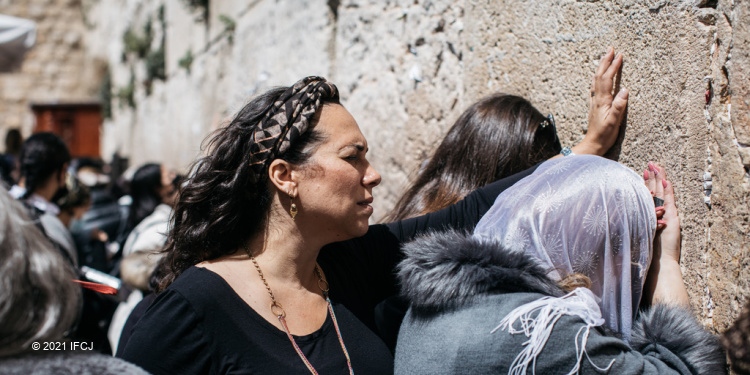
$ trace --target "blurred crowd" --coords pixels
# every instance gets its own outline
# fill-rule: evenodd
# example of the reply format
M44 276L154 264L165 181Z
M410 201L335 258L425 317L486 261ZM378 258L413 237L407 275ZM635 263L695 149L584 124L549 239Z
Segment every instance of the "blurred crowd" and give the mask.
M96 158L73 158L61 137L51 133L36 133L24 141L19 131L14 129L7 133L4 153L0 159L0 187L23 206L25 214L64 260L64 267L69 268L80 284L81 299L78 316L65 338L93 344L94 350L101 353L113 355L117 347L120 333L131 310L144 296L150 293L149 278L161 256L160 252L165 242L172 208L176 202L181 176L159 163L150 163L131 167L118 174L117 169Z

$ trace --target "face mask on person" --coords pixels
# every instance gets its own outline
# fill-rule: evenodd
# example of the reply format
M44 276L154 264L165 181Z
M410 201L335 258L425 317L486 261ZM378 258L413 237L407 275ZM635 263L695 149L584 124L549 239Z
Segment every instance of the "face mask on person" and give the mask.
M73 218L75 219L72 219L69 225L69 230L72 232L81 231L83 228L83 224L82 220Z

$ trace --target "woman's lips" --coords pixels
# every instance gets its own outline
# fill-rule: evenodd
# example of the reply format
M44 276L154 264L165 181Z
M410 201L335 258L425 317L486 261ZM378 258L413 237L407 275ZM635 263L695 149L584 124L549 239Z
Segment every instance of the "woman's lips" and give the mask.
M371 204L373 202L373 198L368 198L370 199L367 199L358 203L358 205L362 206L368 213L372 214L374 210Z

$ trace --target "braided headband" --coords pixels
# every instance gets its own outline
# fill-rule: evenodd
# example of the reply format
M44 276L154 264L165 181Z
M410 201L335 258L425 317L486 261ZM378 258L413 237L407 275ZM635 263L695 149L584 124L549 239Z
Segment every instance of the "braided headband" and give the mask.
M338 100L339 93L336 86L321 77L311 76L302 79L285 91L277 101L266 111L266 115L252 135L250 150L250 165L256 174L261 175L272 160L289 149L291 145L296 139L307 131L310 123L321 103L322 99L329 99Z

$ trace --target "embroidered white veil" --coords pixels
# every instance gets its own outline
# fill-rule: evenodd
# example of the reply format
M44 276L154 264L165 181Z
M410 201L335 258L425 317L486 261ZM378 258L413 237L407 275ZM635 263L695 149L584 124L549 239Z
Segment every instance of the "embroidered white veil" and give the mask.
M652 197L642 178L630 169L610 160L594 156L576 155L549 160L541 165L534 172L499 195L491 208L477 225L474 235L499 240L508 248L531 255L539 259L543 267L550 270L550 278L558 281L570 273L581 273L591 278L591 289L600 308L607 327L622 334L624 340L629 341L634 317L641 299L645 278L651 259L651 252L656 226L656 219Z

